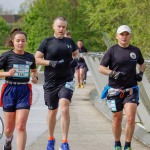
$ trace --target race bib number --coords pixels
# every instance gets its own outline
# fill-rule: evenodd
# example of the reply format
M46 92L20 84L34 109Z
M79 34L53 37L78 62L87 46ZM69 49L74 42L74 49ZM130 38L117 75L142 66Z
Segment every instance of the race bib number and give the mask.
M13 64L13 67L16 71L14 75L13 76L13 77L24 78L29 78L30 74L30 66L29 65L21 64Z
M113 111L117 111L116 104L115 100L107 100L107 104L108 108L112 109L110 110Z
M73 91L75 90L75 82L73 81L69 82L66 82L65 87Z
M79 53L80 57L83 57L83 53Z

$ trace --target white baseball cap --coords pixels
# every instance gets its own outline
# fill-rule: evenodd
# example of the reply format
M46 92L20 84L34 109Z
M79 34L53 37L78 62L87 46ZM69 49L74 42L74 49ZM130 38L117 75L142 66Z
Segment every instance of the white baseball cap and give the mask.
M131 33L131 29L126 25L122 25L117 29L117 33L120 34L126 31L126 32Z

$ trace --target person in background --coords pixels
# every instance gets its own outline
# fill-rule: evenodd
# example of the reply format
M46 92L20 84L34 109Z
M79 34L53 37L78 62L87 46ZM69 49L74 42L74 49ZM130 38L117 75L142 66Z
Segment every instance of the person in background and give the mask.
M87 73L89 69L88 68L86 63L85 62L84 72L84 76L83 83L86 84L87 77Z
M70 62L71 70L74 77L75 72L75 68L76 68L78 64L78 60L75 56L75 59L73 56L73 60ZM71 38L72 38L71 34L72 33L68 30L67 29L64 35L64 37ZM75 76L74 79L75 81Z
M67 27L67 20L63 17L58 17L54 19L53 27L54 31L54 35L48 38L44 39L38 48L38 49L35 55L36 60L37 64L41 65L45 67L44 70L45 81L44 86L44 93L45 103L48 107L48 131L49 131L47 147L46 150L54 150L55 144L55 140L54 133L56 122L56 116L58 111L58 107L60 104L61 112L61 120L62 138L62 142L60 146L59 150L70 150L68 142L68 136L70 121L69 106L71 102L72 97L75 86L74 84L73 77L70 64L72 60L72 56L75 57L78 53L77 47L74 41L70 38L68 38L64 37L65 32Z
M26 125L30 109L32 102L32 88L31 84L28 83L30 79L30 72L31 74L31 81L35 84L36 84L38 80L38 76L36 68L35 59L33 55L25 51L26 44L27 40L27 34L19 28L15 28L10 34L10 38L7 45L13 49L3 53L0 57L0 69L3 69L4 71L0 73L0 78L5 77L5 83L2 87L1 97L0 102L0 106L3 107L4 116L5 132L6 139L4 145L3 150L12 150L12 145L11 145L13 138L13 133L16 127L17 135L17 150L25 150L25 146L27 137L26 129Z
M83 46L83 42L80 38L77 43L78 48L80 56L79 59L78 66L76 68L76 72L78 84L78 88L84 88L84 82L85 72L85 68L86 64L83 56L83 53L87 53L87 49Z
M109 48L105 54L100 64L99 71L103 74L109 76L109 82L107 87L105 87L106 95L105 93L103 98L107 97L107 103L112 112L113 118L112 128L115 142L114 146L114 150L122 150L122 148L120 140L122 128L123 110L124 108L126 118L125 135L125 141L124 150L131 150L131 141L133 136L135 125L135 119L138 103L139 105L139 93L138 82L142 81L142 77L145 69L145 65L143 57L141 52L140 49L134 46L129 44L131 37L131 29L126 25L121 25L117 30L116 39L117 37L118 42L119 43ZM139 72L136 72L136 67L137 63L139 66Z
M69 30L66 30L64 36L65 37L72 38L71 34Z

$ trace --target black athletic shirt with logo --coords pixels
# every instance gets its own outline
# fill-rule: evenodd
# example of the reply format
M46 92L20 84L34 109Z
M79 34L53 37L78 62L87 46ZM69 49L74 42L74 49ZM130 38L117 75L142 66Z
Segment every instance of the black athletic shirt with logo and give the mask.
M44 54L44 58L45 60L49 60L58 61L63 59L64 60L64 64L60 67L52 68L54 67L49 66L45 66L44 70L45 80L45 85L43 86L49 87L59 83L64 81L65 80L69 79L73 79L73 77L71 71L70 63L72 60L72 52L76 51L77 49L77 47L75 43L71 38L67 38L65 37L61 39L56 38L54 36L44 39L38 48L38 51L42 52Z
M130 45L126 48L120 47L117 43L117 45L112 46L106 53L103 58L100 64L101 65L107 67L109 66L110 69L119 72L124 72L125 74L124 78L123 79L119 79L115 80L115 79L109 77L109 85L113 87L114 88L119 88L123 89L135 86L137 85L136 76L136 64L142 65L144 62L144 60L140 50L138 49L140 48L135 47L131 45Z
M36 69L35 59L33 55L34 54L31 54L27 52L23 53L25 54L20 55L13 52L13 50L9 50L9 51L3 53L0 57L0 69L2 69L6 72L8 72L10 69L15 68L16 71L14 75L10 77L6 77L5 80L13 82L29 82L30 78L30 69Z

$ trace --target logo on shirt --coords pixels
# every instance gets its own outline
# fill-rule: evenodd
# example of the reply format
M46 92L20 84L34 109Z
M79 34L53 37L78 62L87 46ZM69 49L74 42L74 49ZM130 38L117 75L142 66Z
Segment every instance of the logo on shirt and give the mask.
M136 55L133 51L132 53L131 51L130 56L132 59L136 59Z
M26 64L31 65L34 63L32 62L26 61Z
M72 48L72 46L71 45L67 45L67 48Z
M53 106L48 106L48 107L51 111L53 108Z

